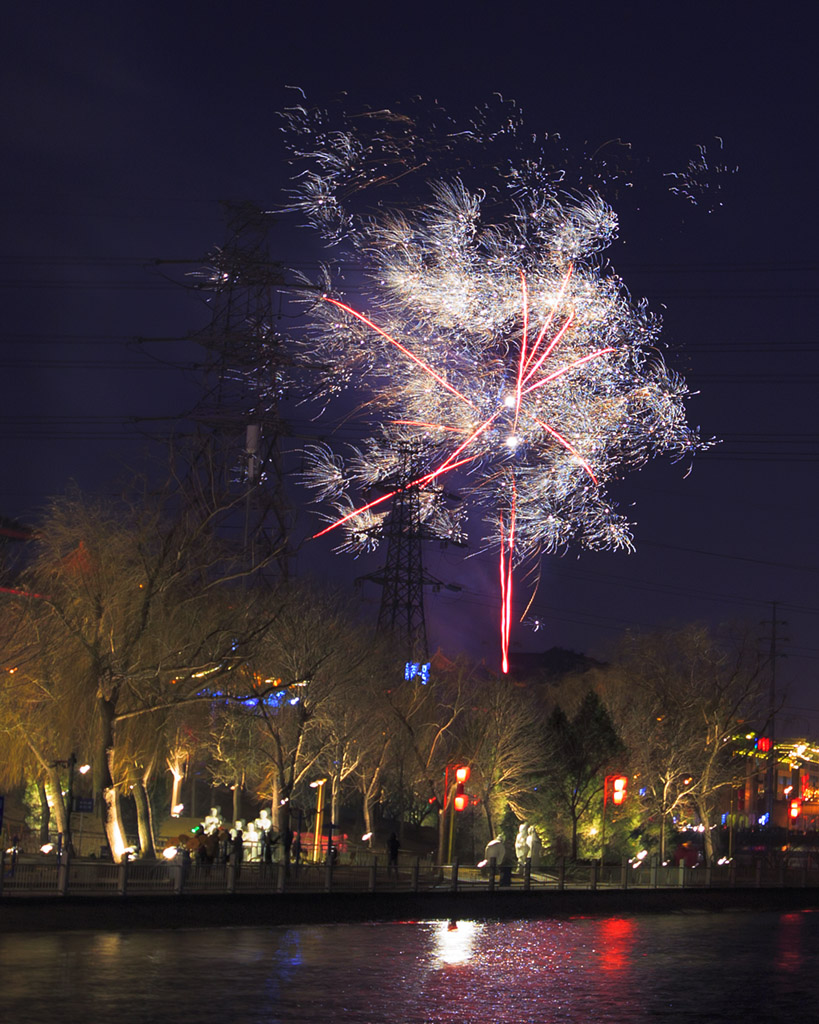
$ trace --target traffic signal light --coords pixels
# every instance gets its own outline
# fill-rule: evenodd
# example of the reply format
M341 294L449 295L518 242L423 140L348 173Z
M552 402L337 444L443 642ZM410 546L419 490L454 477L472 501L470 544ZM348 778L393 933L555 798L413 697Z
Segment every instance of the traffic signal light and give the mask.
M463 811L468 805L468 797L465 792L465 784L470 775L470 768L467 766L459 766L456 770L456 791L454 799L454 807L456 811Z
M615 776L612 780L612 802L616 805L620 805L624 803L627 795L627 784L628 780L626 776Z
M798 817L800 813L801 800L797 799L790 800L789 810L790 818L794 819Z

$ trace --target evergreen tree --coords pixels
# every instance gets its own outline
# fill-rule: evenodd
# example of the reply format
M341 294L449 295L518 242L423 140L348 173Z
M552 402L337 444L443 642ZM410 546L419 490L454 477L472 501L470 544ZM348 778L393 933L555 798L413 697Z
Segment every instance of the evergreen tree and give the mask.
M582 700L573 717L569 718L562 707L556 705L546 724L545 735L547 749L541 788L560 827L561 820L567 823L571 832L571 858L576 861L578 854L578 832L581 821L590 811L603 790L606 775L624 749L607 709L596 693L589 691Z

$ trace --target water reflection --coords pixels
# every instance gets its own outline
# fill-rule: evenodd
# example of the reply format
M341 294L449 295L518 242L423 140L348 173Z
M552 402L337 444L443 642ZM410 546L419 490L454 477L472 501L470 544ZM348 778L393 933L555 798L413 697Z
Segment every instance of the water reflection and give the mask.
M612 918L604 921L601 926L601 969L608 973L620 973L631 963L632 950L636 934L636 923L634 919L618 918Z
M777 935L777 943L776 966L778 970L791 973L798 972L804 965L803 945L804 941L802 931L805 920L805 913L784 914L780 917Z
M439 922L433 931L438 961L442 965L449 965L466 963L472 955L474 943L478 930L482 926L473 921L460 921L452 920L448 922Z
M238 1024L267 1024L328 1019L373 1024L435 1024L448 1021L481 1024L524 1021L635 1024L642 1022L764 1020L766 1024L803 1018L814 1001L814 980L819 970L819 913L695 915L500 922L411 922L283 928L219 928L177 931L0 935L0 988L3 1022L22 1024L59 1017L62 1023L97 1021L137 1024L193 1015Z

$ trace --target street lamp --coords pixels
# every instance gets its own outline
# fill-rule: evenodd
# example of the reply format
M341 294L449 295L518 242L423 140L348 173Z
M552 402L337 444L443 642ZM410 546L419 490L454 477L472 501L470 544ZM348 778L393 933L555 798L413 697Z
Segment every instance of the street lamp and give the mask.
M86 798L79 799L74 795L73 788L73 776L71 782L71 792L69 798L68 818L69 826L71 820L70 815L75 811L80 812L80 826L79 839L77 849L78 855L82 856L83 829L85 817L85 813L89 810L89 803L93 809L93 797L90 801ZM79 774L85 777L91 770L91 765L86 763L76 767ZM73 835L70 835L73 854ZM70 826L68 831L71 832Z
M471 771L469 766L459 765L451 765L446 767L445 782L445 809L448 801L450 805L450 811L448 845L448 862L452 862L454 840L456 812L462 811L468 806L469 798L465 791L465 784L469 779ZM448 781L450 770L455 774L454 792L450 792L450 785Z
M604 861L606 841L606 817L608 797L611 791L611 803L621 808L627 797L628 776L620 774L605 776L604 785L604 793L602 823L601 852L601 867Z
M324 795L323 788L327 781L326 777L310 783L310 787L318 790L317 795L316 819L314 833L314 840L312 854L312 862L320 862L322 832L324 815Z

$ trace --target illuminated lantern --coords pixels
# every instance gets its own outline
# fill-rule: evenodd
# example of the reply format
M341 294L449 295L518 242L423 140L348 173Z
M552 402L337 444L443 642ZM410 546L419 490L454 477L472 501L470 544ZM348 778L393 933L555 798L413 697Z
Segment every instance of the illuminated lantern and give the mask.
M794 799L790 801L789 811L791 819L794 819L798 817L800 813L800 807L801 801L798 799Z
M627 784L628 780L626 776L617 776L612 779L612 802L616 805L620 805L624 803L627 793Z
M463 811L468 805L468 797L465 793L464 786L470 775L470 768L467 766L461 766L456 769L456 781L457 779L456 793L454 799L454 806L456 811Z

